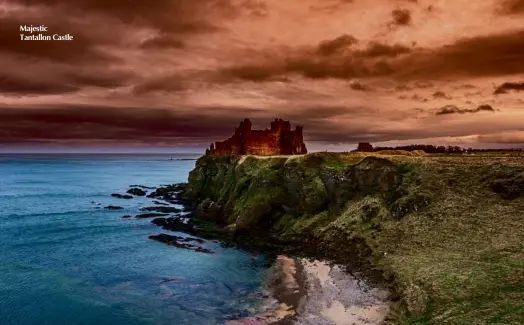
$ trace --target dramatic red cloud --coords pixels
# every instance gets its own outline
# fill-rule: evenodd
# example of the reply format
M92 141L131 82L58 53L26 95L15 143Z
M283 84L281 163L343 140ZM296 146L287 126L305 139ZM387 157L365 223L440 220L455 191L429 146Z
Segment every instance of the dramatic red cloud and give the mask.
M305 138L317 148L349 149L358 141L405 143L410 141L449 144L465 143L469 146L518 143L522 138L524 114L524 0L488 0L474 3L466 0L396 0L392 1L374 0L162 0L154 1L130 0L5 0L0 5L0 143L111 143L200 146L228 135L237 122L248 116L263 128L267 121L280 116L305 126ZM20 25L48 26L46 34L73 35L73 41L21 41Z

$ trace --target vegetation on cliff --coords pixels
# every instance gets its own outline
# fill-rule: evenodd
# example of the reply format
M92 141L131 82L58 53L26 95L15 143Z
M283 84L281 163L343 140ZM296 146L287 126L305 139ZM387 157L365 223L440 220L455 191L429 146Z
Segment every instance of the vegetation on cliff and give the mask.
M416 153L404 155L386 154L352 154L318 153L300 156L252 157L221 157L205 156L199 159L189 178L188 195L198 200L197 217L212 220L241 232L267 232L281 239L301 239L305 246L313 243L319 252L336 261L357 261L368 268L380 271L398 294L397 305L392 315L392 323L400 324L522 324L524 313L524 157L441 156Z

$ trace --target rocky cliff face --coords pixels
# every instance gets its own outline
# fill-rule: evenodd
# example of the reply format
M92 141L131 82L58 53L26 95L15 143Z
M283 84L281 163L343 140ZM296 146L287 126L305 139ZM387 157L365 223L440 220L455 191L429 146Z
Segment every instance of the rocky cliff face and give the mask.
M394 322L406 324L418 324L421 318L428 324L482 324L488 317L496 317L500 310L511 310L524 300L524 291L518 289L524 281L524 269L514 266L522 264L524 231L521 226L524 207L524 188L518 186L524 179L524 158L456 158L417 156L413 157L359 153L347 154L316 153L303 156L258 158L254 157L206 156L200 158L190 175L187 195L198 202L197 217L215 222L237 232L292 241L297 248L316 250L316 254L339 262L361 265L369 271L379 271L399 295ZM510 324L521 316L513 313L502 324Z
M206 151L206 155L222 156L231 155L241 155L245 154L254 155L285 155L306 154L307 150L303 140L303 128L299 125L292 131L290 121L284 121L281 119L275 119L271 124L271 129L261 130L252 130L252 124L249 119L245 119L235 130L234 135L227 140L211 144L210 148Z
M249 229L253 227L261 227L265 229L279 230L286 224L282 220L314 215L328 210L341 212L348 201L364 196L375 196L390 208L389 214L400 217L413 209L421 208L429 203L429 198L423 198L423 194L415 195L402 204L399 200L409 194L409 189L403 187L405 175L400 172L398 165L387 159L376 157L366 157L359 162L341 169L332 167L328 163L336 163L338 155L320 154L313 154L300 159L277 158L261 159L250 157L237 158L233 157L203 157L197 162L197 166L189 176L190 195L201 200L205 200L208 205L213 202L214 212L220 211L215 219L222 224L236 224L237 229ZM335 159L326 164L327 159Z

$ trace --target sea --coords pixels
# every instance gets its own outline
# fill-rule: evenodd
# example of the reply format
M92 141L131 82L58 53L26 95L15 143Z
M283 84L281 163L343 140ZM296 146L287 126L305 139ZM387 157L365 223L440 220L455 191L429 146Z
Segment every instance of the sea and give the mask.
M121 219L125 215L137 215L141 207L153 205L147 197L137 197L128 200L111 197L112 193L125 194L131 185L156 186L187 182L188 174L195 164L196 155L20 154L0 154L0 325L215 325L261 313L266 307L264 300L267 295L268 257L233 248L227 248L217 242L207 241L202 245L214 252L209 254L174 247L150 240L147 236L165 233L180 236L188 236L163 230L151 223L151 219ZM123 210L105 210L108 205L122 206Z

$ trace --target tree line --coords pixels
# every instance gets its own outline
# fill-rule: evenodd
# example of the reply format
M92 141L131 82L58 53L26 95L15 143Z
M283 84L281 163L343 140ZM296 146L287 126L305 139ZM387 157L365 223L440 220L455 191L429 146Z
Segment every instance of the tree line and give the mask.
M374 147L372 151L395 150L401 150L410 151L421 150L427 153L463 153L486 152L509 151L524 151L524 149L520 148L508 149L482 149L466 148L462 148L458 146L444 146L424 145L410 145L391 147Z

